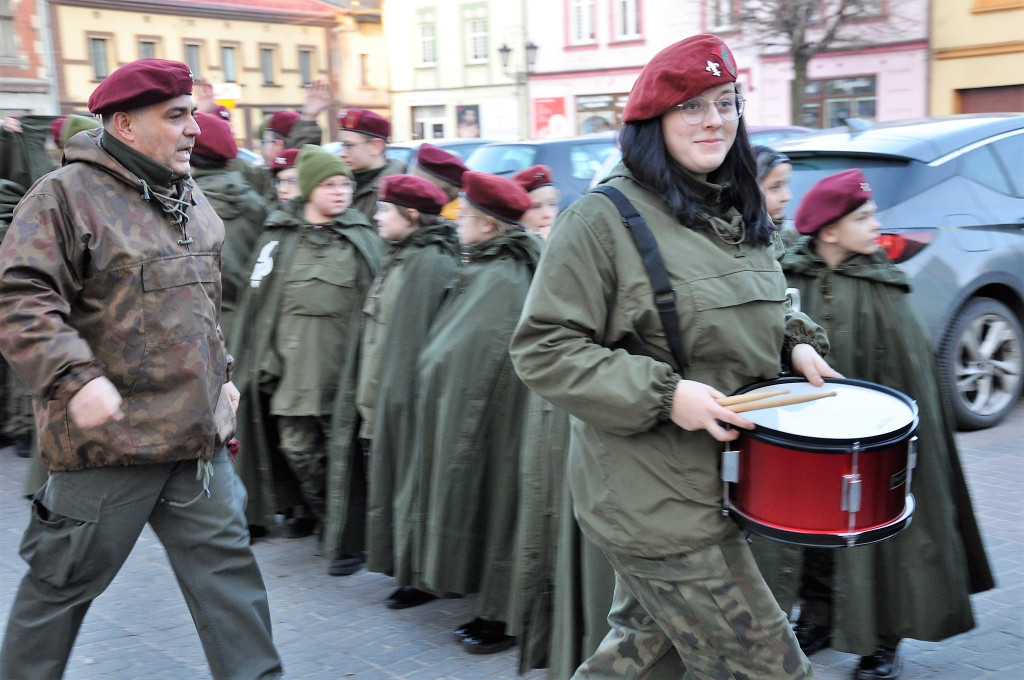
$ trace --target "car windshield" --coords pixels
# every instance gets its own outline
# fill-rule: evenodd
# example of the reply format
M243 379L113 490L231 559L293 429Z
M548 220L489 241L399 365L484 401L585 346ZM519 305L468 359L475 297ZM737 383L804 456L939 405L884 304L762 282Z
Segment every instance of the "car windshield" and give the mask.
M793 168L790 187L794 199L787 206L788 217L792 218L795 214L801 198L812 185L825 177L847 169L856 168L863 172L872 188L874 199L880 211L887 209L906 197L905 184L909 162L901 159L858 156L812 156L808 157L790 157Z
M496 144L492 144L479 147L474 151L468 164L473 170L507 176L534 165L538 150L536 146L527 144L512 144L508 145Z

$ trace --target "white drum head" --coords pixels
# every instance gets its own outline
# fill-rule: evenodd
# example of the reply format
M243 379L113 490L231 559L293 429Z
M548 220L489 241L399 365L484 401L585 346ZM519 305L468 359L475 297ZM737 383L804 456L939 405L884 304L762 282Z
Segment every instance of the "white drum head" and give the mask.
M913 406L890 394L865 386L827 382L821 387L816 387L807 382L794 381L768 384L743 394L753 394L781 389L789 389L785 397L827 393L835 390L837 395L802 403L745 412L741 414L758 426L800 437L823 440L835 439L852 440L882 436L910 426L917 416Z

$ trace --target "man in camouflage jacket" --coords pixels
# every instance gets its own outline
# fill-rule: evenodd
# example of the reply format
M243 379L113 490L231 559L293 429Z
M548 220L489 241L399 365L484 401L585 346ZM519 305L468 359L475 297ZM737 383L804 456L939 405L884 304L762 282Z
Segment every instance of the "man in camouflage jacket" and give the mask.
M42 458L50 471L48 482L33 498L32 515L19 551L29 566L12 606L0 656L0 678L60 678L87 609L113 579L148 521L164 546L194 620L214 678L277 678L283 670L273 642L265 586L248 544L242 511L246 498L218 433L219 421L229 421L238 399L218 322L221 292L220 257L225 228L188 174L190 152L200 131L193 118L192 79L186 64L148 58L122 66L95 89L89 110L103 115L104 127L73 138L65 149L65 166L36 183L17 209L0 251L0 349L34 395Z

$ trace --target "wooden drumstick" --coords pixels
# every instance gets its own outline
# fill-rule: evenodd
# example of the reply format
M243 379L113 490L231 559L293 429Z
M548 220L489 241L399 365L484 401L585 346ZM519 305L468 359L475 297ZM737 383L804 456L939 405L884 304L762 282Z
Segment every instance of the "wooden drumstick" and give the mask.
M723 406L728 406L777 396L790 393L788 389L777 389L775 390L768 390L761 392L752 392L744 394L725 397L716 399L717 403Z
M837 391L833 391L825 393L802 395L760 400L737 404L725 407L733 411L738 413L766 408L777 407L807 402L837 395Z

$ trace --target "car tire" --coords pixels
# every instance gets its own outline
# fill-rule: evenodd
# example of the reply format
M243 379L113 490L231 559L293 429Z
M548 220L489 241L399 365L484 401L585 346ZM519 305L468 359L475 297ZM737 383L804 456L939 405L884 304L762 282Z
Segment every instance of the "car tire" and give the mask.
M940 385L952 408L957 427L961 430L975 430L987 428L998 424L1016 404L1021 395L1022 367L1024 340L1021 323L1009 307L992 298L977 298L968 302L960 311L945 338L939 352Z

